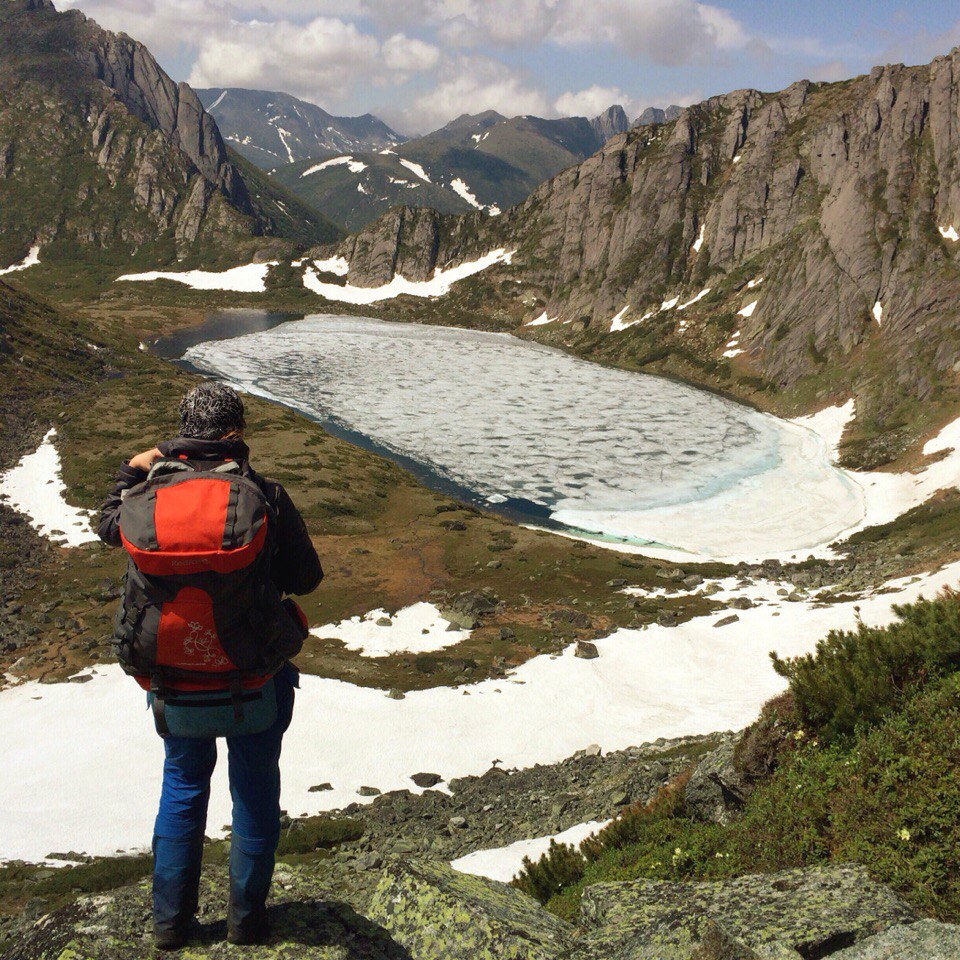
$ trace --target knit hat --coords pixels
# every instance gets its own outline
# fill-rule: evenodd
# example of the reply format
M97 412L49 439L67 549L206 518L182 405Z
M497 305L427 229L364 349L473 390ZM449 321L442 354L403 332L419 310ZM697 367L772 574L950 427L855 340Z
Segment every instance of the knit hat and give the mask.
M180 419L179 436L186 438L204 440L218 440L232 432L244 430L245 426L243 402L235 390L223 383L206 381L193 388L180 402L178 410Z

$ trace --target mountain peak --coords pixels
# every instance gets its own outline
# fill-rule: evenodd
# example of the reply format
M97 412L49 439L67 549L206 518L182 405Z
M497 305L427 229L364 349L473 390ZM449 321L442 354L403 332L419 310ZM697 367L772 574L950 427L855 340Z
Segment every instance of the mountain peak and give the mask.
M607 110L597 116L590 121L591 126L600 140L604 143L614 136L626 132L630 127L628 118L622 106L617 104L610 106Z

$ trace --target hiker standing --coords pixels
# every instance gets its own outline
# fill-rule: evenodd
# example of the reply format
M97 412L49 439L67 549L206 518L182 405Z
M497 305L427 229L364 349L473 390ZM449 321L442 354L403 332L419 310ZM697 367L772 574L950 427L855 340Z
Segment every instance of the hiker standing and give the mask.
M208 381L192 389L179 404L179 436L125 462L103 507L98 533L106 544L124 547L129 555L122 601L116 617L114 640L121 666L145 688L165 750L163 784L154 833L153 914L156 945L171 950L186 944L198 905L200 872L211 777L217 758L216 737L226 737L233 812L229 870L228 940L233 943L260 943L269 933L265 908L280 830L280 757L282 737L290 723L299 673L288 660L299 652L308 629L302 611L284 594L306 594L316 588L324 574L302 518L282 486L260 476L250 467L242 399L229 386Z

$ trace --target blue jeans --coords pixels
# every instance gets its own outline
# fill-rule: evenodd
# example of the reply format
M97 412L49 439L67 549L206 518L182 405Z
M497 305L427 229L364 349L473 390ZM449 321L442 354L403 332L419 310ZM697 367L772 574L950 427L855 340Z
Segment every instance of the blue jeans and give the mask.
M280 831L280 780L279 761L283 735L290 724L299 672L289 663L274 677L279 713L273 726L261 733L227 738L229 783L233 803L230 860L230 921L242 924L249 918L262 914L272 878L274 859ZM154 833L153 915L156 926L171 929L186 925L197 910L200 870L211 779L218 753L215 738L164 737L165 755L163 784Z

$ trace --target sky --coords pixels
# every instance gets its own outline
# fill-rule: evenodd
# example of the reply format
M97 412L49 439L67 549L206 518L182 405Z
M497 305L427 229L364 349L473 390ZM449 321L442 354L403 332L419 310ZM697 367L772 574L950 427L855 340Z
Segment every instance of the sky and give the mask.
M289 92L342 116L373 112L404 134L426 133L461 114L493 109L508 115L595 115L614 103L622 104L632 120L648 105L686 104L741 87L777 90L798 79L835 80L865 72L875 63L924 63L960 43L960 10L955 0L802 0L734 0L718 4L681 0L260 0L55 0L59 8L77 7L109 29L121 30L146 43L171 76L200 88L233 86Z

